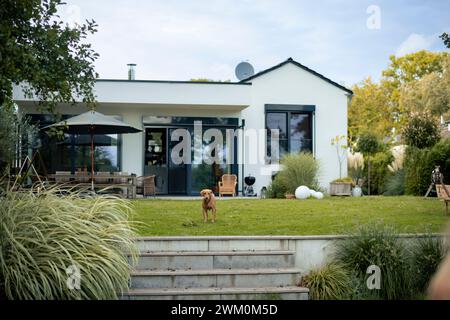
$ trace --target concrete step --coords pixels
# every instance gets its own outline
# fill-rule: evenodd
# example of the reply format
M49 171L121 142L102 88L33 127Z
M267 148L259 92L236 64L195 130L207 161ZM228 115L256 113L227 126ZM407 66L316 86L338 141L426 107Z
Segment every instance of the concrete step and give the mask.
M277 236L205 236L191 237L140 237L135 240L140 251L149 251L153 252L158 251L241 251L264 250L268 251L277 250L290 250L295 241L289 237Z
M179 289L133 289L123 294L122 299L139 300L255 300L259 299L263 300L308 300L308 288L293 286L287 286L285 287L270 287L248 288L201 288Z
M178 252L142 252L139 257L138 264L135 269L142 270L170 270L203 269L229 269L233 268L237 269L264 268L285 268L294 266L294 251L201 251L182 251Z
M249 288L290 286L298 284L301 279L301 270L293 268L276 268L274 269L265 268L261 269L212 269L161 271L137 270L131 273L130 286L134 289L163 288L225 288L229 287L234 288L245 287Z

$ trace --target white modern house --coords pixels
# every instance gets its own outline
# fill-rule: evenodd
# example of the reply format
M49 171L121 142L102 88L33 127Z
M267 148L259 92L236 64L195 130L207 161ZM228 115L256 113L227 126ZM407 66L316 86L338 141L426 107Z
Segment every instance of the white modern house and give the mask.
M237 82L207 82L140 80L97 80L95 87L96 98L98 102L97 111L115 117L143 130L135 134L95 136L95 170L128 172L137 176L155 174L158 194L196 194L203 188L215 188L223 173L235 173L238 177L238 192L243 191L243 178L251 174L257 179L253 189L259 193L263 187L267 187L279 167L270 152L270 140L272 131L263 129L278 129L280 153L310 151L321 163L320 183L326 189L330 181L339 178L339 164L335 149L330 142L334 136L347 134L347 107L352 91L316 72L289 58L284 62ZM42 133L39 148L49 174L58 171L74 171L87 165L88 144L82 136L67 135L63 141L54 141ZM173 138L177 129L185 129L193 135L200 122L203 135L203 143L191 138L192 154L205 151L213 140L208 133L209 128L222 133L224 140L219 151L224 161L218 164L210 164L202 162L176 163L171 159L171 154L179 140ZM14 98L21 111L28 114L42 126L54 121L53 117L39 112L37 108L37 101L25 97L20 87L15 87ZM76 106L59 105L58 110L65 118L87 111L88 107L79 102ZM347 175L345 162L342 167L342 176ZM226 136L230 129L234 136Z

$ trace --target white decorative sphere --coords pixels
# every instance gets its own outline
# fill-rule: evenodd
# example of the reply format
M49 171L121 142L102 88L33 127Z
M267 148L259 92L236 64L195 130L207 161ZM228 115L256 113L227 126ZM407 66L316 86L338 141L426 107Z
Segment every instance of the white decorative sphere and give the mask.
M306 186L299 186L295 191L295 197L298 199L307 199L311 194L310 189Z
M324 196L322 192L315 192L313 195L314 198L319 199L323 199Z

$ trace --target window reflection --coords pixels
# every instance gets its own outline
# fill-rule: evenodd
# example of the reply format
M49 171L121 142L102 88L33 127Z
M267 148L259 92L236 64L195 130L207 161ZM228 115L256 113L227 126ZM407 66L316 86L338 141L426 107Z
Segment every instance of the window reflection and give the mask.
M39 151L42 160L43 166L37 166L40 174L54 173L56 171L69 171L73 173L79 170L85 170L90 171L91 163L91 140L90 135L64 134L62 138L58 138L53 136L49 136L46 131L40 129L38 137L39 143L39 148L34 148L31 152ZM115 172L120 171L120 153L121 149L120 142L120 135L114 134L94 135L94 171L104 171ZM44 115L31 115L31 120L42 128L55 122L52 117ZM69 117L63 115L63 119Z
M277 163L286 153L306 151L312 152L312 113L308 112L299 112L278 111L274 112L266 112L266 119L267 141L267 154L270 163ZM272 132L269 130L279 130L278 139L279 151L275 154L271 154L271 140L277 138L276 136L272 136Z

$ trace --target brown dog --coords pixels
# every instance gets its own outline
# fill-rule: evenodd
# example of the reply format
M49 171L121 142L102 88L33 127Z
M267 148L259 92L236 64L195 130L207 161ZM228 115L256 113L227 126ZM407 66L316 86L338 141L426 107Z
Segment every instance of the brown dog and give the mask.
M203 214L204 222L208 222L208 210L212 210L212 222L214 223L216 219L216 200L213 191L209 189L203 189L200 193L200 194L202 198L202 202Z

